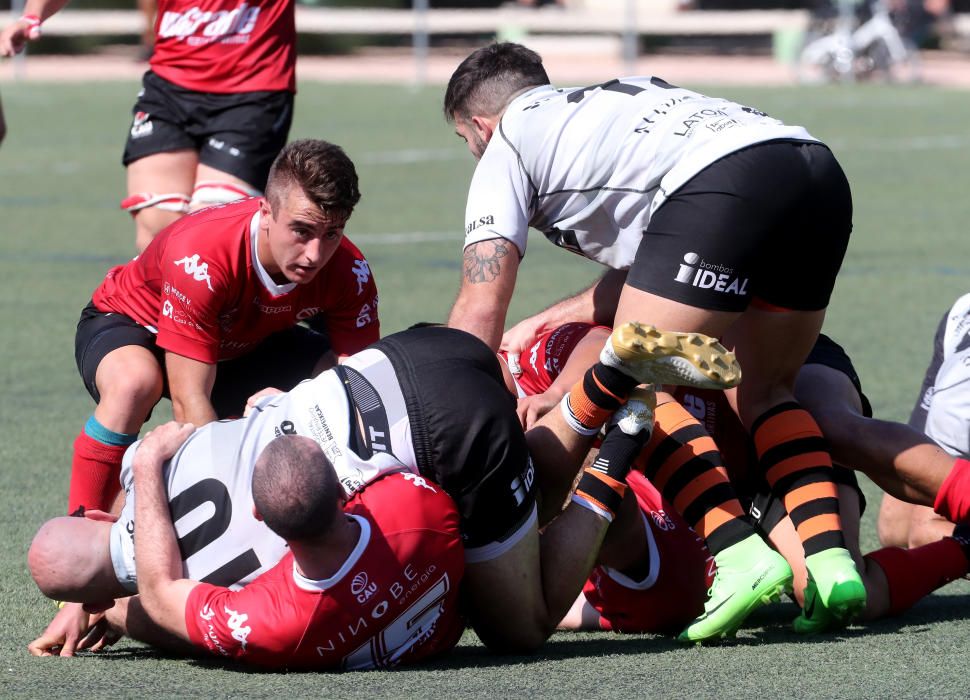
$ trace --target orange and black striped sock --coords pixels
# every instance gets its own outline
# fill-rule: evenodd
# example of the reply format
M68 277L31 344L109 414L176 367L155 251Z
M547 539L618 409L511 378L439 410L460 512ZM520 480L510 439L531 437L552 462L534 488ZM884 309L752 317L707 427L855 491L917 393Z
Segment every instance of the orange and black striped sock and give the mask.
M795 402L786 402L766 412L755 421L751 431L760 465L774 494L782 500L802 542L806 557L831 548L845 546L839 512L837 487L833 479L832 463L824 437L812 416Z
M637 466L705 541L713 555L755 533L753 527L746 518L743 509L729 480L716 444L701 424L680 404L675 401L659 405L656 410L653 435Z
M598 362L587 371L583 379L575 384L566 396L563 415L569 425L582 434L596 434L613 413L624 404L629 394L638 384L636 380L616 369Z

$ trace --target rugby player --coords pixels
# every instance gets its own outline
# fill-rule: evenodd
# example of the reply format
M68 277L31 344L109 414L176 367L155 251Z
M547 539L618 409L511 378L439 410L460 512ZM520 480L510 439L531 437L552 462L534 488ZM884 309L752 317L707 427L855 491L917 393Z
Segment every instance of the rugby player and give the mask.
M142 251L165 226L189 211L262 193L271 164L286 142L293 115L296 52L295 1L281 0L255 4L233 0L160 0L155 13L154 40L150 63L134 105L122 162L127 167L128 195L120 205L135 218L137 251ZM0 31L0 56L12 56L41 35L43 22L67 5L67 0L26 0L22 15Z
M228 513L218 510L213 519L176 539L169 510L194 493L184 489L171 503L166 492L191 481L190 489L206 488L235 478L213 460L199 459L198 448L191 445L192 426L171 422L153 430L142 442L133 458L131 473L137 496L126 536L139 542L133 558L141 577L136 601L123 600L108 612L115 632L126 632L143 641L178 652L208 653L262 667L367 669L419 661L454 646L464 629L457 598L463 563L457 512L450 497L415 474L391 474L375 481L343 507L346 498L332 466L317 443L307 437L284 435L269 442L251 469L251 494L238 479L236 507L243 511L243 533L225 533L229 540L248 535L265 546L259 556L281 560L238 591L185 577L181 547L201 545L202 557L213 556L211 546L197 542ZM79 571L90 571L98 558L87 544L75 542L77 518L60 518L43 527L30 551L31 570L43 591L54 594ZM235 445L212 443L202 436L203 451ZM179 459L164 466L188 438L189 443ZM197 570L201 563L188 555L184 568ZM35 642L31 650L50 655L51 648ZM104 534L118 528L98 529L100 547L105 548ZM207 502L228 509L228 501Z
M935 333L931 359L926 370L918 399L910 415L909 424L913 429L929 437L954 459L970 459L970 293L960 297L942 317ZM916 505L886 494L880 506L878 526L881 541L885 544L905 547L922 545L952 534L954 522L925 505Z
M575 320L616 325L633 319L724 339L746 369L746 380L732 395L732 406L755 437L760 467L797 522L813 585L831 612L848 620L865 606L865 590L842 534L831 461L816 422L792 397L794 378L819 332L852 229L849 182L830 150L801 127L786 125L756 109L673 86L656 77L631 77L587 87L557 89L551 84L538 55L519 44L498 43L476 50L459 65L449 82L444 101L444 114L479 162L470 187L466 212L463 279L448 323L482 337L491 347L523 352L521 338ZM554 244L603 264L610 270L592 287L502 333L529 227L536 227ZM719 617L724 632L735 622L719 603L751 589L750 572L763 552L743 548L739 540L716 556L722 575L715 581L704 627L697 627L697 638L706 637Z
M730 386L740 381L740 370L731 354L713 340L694 334L665 333L630 323L612 334L596 363L563 399L561 411L551 412L525 436L516 414L514 397L506 389L498 359L478 338L453 328L425 327L390 335L333 368L283 394L262 396L245 419L205 425L187 445L203 461L233 462L229 479L246 484L256 455L281 433L308 436L319 444L349 494L383 474L400 470L422 476L441 486L457 502L466 563L464 583L472 626L486 646L504 652L534 650L546 640L574 601L593 567L600 543L626 491L623 481L652 426L651 408L638 401L623 404L640 383L678 382L713 388ZM251 517L243 510L214 507L217 525L189 538L208 572L186 572L194 580L238 581L276 563L278 556L261 555L249 538L236 540ZM567 492L594 436L615 412L629 411L626 428L609 432L596 464L584 470L570 504L539 535L538 491ZM218 500L245 488L207 479L187 497L169 485L169 503L180 539L187 537L181 511ZM109 540L113 575L131 587L134 581L132 542L127 532L132 510L129 498ZM84 603L104 601L104 591L84 581L57 591L61 599ZM54 646L80 632L57 619L35 646ZM219 541L222 533L233 533L226 544L204 554L201 548ZM104 561L95 568L104 576ZM640 342L647 335L657 342Z
M902 613L927 594L966 573L970 534L962 528L939 544L906 551L891 546L862 555L859 543L859 524L866 503L853 472L840 465L851 464L900 497L926 506L952 504L952 511L968 515L964 496L970 463L947 457L940 449L905 425L874 419L855 369L841 346L821 335L795 382L798 400L815 414L837 458L836 473L847 541L867 589L867 605L861 617L871 619ZM664 632L669 619L682 619L696 602L696 590L711 573L701 565L706 549L681 534L688 529L679 515L636 470L626 479L638 502L647 537L639 532L640 519L627 519L610 530L601 550L600 565L584 589L584 594L560 625L569 629L614 629L633 632ZM806 609L795 621L795 629L808 634L840 627L841 622L812 600L805 606L807 575L798 537L783 505L748 466L752 460L749 438L721 392L676 388L677 402L658 405L654 434L636 467L655 479L666 472L665 490L680 480L660 463L670 459L672 442L693 432L700 420L721 449L734 486L747 506L759 532L771 541L793 567L795 600ZM527 355L517 361L505 351L499 354L516 372L507 371L507 380L520 396L520 408L548 405L550 398L531 405L531 398L559 394L559 387L589 360L590 348L609 330L583 323L567 323L527 343ZM692 571L692 587L685 579L684 570ZM685 594L678 598L670 593L679 590ZM628 572L637 572L637 581Z
M81 377L97 406L75 441L68 513L83 507L108 511L118 490L118 475L123 454L162 395L171 398L175 419L197 425L241 413L248 395L268 385L287 389L379 338L376 285L365 257L344 235L344 227L360 196L355 166L339 147L315 139L290 143L275 162L265 196L202 210L174 223L134 260L110 270L81 315L75 339L75 356Z
M595 611L599 623L616 627L608 610L617 610L615 596L624 590L625 631L665 631L672 622L681 621L680 641L705 642L733 635L749 614L761 606L777 599L792 587L792 573L782 558L771 550L749 522L725 472L718 449L699 423L667 393L658 394L657 416L650 457L642 456L636 463L650 481L631 475L626 482L633 494L626 500L639 502L643 522L649 523L653 513L670 513L659 520L671 527L660 536L638 519L629 515L609 531L601 553L602 568L586 586L587 597L596 601L582 606L589 621ZM576 322L562 325L527 342L525 354L517 357L503 350L499 354L508 368L505 379L519 398L519 414L524 423L533 422L557 402L595 358L610 329ZM716 603L718 615L705 615L704 605L710 585L703 586L706 557L711 555L715 561L726 561L723 552L740 542L756 562L745 572L732 571L732 575L746 575L754 584ZM631 588L630 579L608 573L625 570L622 564L665 574L663 580L648 587ZM682 599L657 604L671 589L685 592ZM656 558L683 549L682 560ZM648 545L650 540L668 545L651 549ZM607 586L614 589L612 596L599 590ZM695 541L699 534L704 540L700 547ZM641 613L631 611L634 600ZM696 603L698 593L702 602L698 611ZM771 568L771 575L763 576L766 567ZM576 625L575 617L566 624ZM611 558L614 551L620 563ZM655 487L663 493L663 502Z

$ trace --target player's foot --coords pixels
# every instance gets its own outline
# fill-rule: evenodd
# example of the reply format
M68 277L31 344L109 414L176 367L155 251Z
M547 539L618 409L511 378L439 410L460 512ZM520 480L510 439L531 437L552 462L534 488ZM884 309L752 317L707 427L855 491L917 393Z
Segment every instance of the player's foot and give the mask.
M774 550L769 547L759 535L753 534L744 540L722 551L714 557L717 567L714 582L710 590L704 613L693 621L678 637L680 642L698 643L733 636L747 617L760 606L779 600L781 594L791 589L792 571L786 560Z
M700 388L723 389L735 386L741 381L741 370L733 353L728 351L715 339L699 333L684 333L659 330L652 326L635 322L619 325L607 341L600 355L600 362L619 370L643 384L673 384Z
M644 430L651 432L654 424L654 414L656 407L656 392L653 386L647 387L637 387L631 392L625 404L613 414L607 425L616 425L624 434L635 435Z
M843 627L844 623L834 616L825 606L822 602L814 579L809 575L808 582L804 591L802 611L793 622L793 628L796 633L803 634L816 634Z
M846 624L864 610L867 598L865 587L850 553L844 548L836 547L806 557L806 566L809 576L809 583L805 592L805 608L809 606L809 593L813 593L812 600L817 601L814 607L823 606L836 625L840 626ZM807 622L813 615L806 615L802 612Z

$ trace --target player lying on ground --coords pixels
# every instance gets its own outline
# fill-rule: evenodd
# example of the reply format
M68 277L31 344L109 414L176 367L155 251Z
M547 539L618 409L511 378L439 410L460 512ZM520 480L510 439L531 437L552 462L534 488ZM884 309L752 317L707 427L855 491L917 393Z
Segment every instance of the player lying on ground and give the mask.
M274 162L265 198L245 200L186 216L162 232L139 257L109 271L82 313L76 336L76 361L83 380L97 406L75 441L68 513L81 507L108 510L117 492L121 458L162 396L170 396L175 419L196 424L240 414L247 397L267 385L287 389L335 363L337 357L357 352L378 338L377 290L366 259L342 232L360 196L355 166L339 147L313 139L289 144Z
M334 465L344 489L351 493L389 470L419 474L442 486L457 502L466 557L465 591L473 626L486 645L500 651L528 651L542 644L572 604L592 569L602 538L626 489L623 480L651 425L646 424L629 436L615 429L601 449L601 464L585 472L573 501L539 536L537 494L543 482L556 494L569 489L592 439L637 384L676 381L709 387L730 386L740 380L740 369L719 344L700 336L661 333L632 324L617 331L604 346L602 356L562 402L563 410L550 413L525 436L515 412L515 401L505 387L498 359L481 341L462 331L440 327L413 329L387 337L338 366L282 395L263 397L246 419L205 425L189 445L199 445L201 460L235 458L230 474L245 475L264 446L283 432L314 438ZM263 558L246 539L220 550L218 574L236 581L277 561L280 556ZM131 510L127 502L120 521L112 527L111 556L118 579L131 586L134 580L132 545L127 529ZM244 485L230 488L208 481L189 497L168 490L180 539L178 509L210 500L206 490L214 487L224 499ZM58 592L62 599L96 604L108 597L83 581ZM69 634L77 640L78 630L56 620L41 641L47 647L65 643ZM642 336L655 336L662 342L641 343ZM231 518L251 519L232 510ZM209 554L207 564L218 564Z
M367 669L417 661L452 648L465 628L459 611L458 590L464 563L455 505L441 489L412 474L390 474L372 483L343 511L344 494L332 466L317 443L306 437L285 435L275 439L263 450L253 469L252 490L255 517L286 541L290 551L277 565L238 592L184 578L162 476L163 465L190 435L192 427L169 423L147 438L134 457L133 476L138 495L135 508L136 566L141 575L138 598L151 620L178 640L219 655L264 667Z
M859 464L867 464L870 475L902 496L932 505L942 484L939 501L967 511L958 489L970 473L963 462L954 460L905 425L873 419L853 366L841 347L822 335L799 375L796 387L801 404L808 406L831 438L833 452L839 461L854 456ZM677 403L664 403L657 408L655 431L641 461L641 468L650 469L660 456L674 453L671 448L701 420L717 441L736 488L751 508L759 530L779 548L796 572L794 589L798 603L817 594L809 584L797 536L783 505L763 482L750 473L751 451L747 434L736 419L721 392L676 389ZM908 552L889 547L862 557L858 535L863 500L855 478L851 471L839 468L839 496L848 514L844 526L848 543L863 575L869 599L863 616L867 619L900 613L927 594L967 572L965 536ZM574 629L582 620L576 615L585 607L584 626L596 626L597 615L602 612L605 626L633 631L664 631L647 610L635 606L653 604L664 596L663 574L677 566L678 558L668 555L665 568L662 544L670 539L650 528L659 548L646 550L660 556L646 562L630 555L646 549L643 537L632 532L629 519L619 533L609 532L602 551L605 556L614 537L625 544L617 548L619 576L609 574L587 583L588 602L575 608L563 624ZM512 363L519 371L516 380L520 395L537 391L538 404L530 396L520 399L520 409L549 404L540 394L545 391L557 396L565 379L584 363L590 340L608 331L588 324L567 324L536 338L526 358ZM805 632L821 631L840 625L821 605L796 619L796 629ZM662 572L656 590L631 586L629 577L622 574L624 564L632 571L652 570ZM643 513L658 513L656 497L639 483L634 488ZM696 546L684 541L685 564L695 569L699 553ZM676 528L680 516L666 506L662 520ZM678 611L690 606L690 600L681 600Z
M663 415L677 427L665 426L670 438L657 449L655 459L640 462L640 468L675 508L704 540L720 572L716 584L703 589L711 592L699 613L685 619L679 639L686 642L703 642L733 635L746 617L758 607L775 600L793 584L791 571L784 559L769 547L748 521L724 470L717 447L706 432L686 411L671 412L669 406ZM518 372L506 376L512 390L518 392L520 417L527 423L534 420L561 399L562 395L595 356L596 349L609 334L609 329L582 323L567 323L537 337L526 345L526 353L516 358L504 352L499 354ZM623 552L644 551L649 533L637 519L626 520L637 534L611 527L607 542L619 531L623 540L631 544ZM676 610L694 610L694 600L688 600ZM651 500L651 495L638 491L637 498ZM671 402L669 395L660 394L660 402ZM608 559L603 562L614 568L622 568ZM606 552L617 549L606 545Z
M968 572L970 534L958 529L955 536L911 550L888 547L862 555L859 543L859 529L865 502L854 473L846 468L857 464L843 460L853 454L866 456L857 463L869 466L882 462L880 469L885 473L895 465L887 450L907 444L895 457L896 463L920 468L922 460L912 456L936 458L938 454L924 437L911 443L913 432L907 425L875 420L849 357L839 345L822 335L796 379L796 394L801 404L814 414L830 442L835 459L841 509L848 547L855 558L867 590L867 605L861 616L866 620L902 613L927 594ZM817 592L808 578L794 528L783 505L763 482L749 472L750 450L747 435L730 411L721 393L690 390L675 393L689 408L705 415L705 423L722 449L727 466L743 498L751 503L750 510L759 528L791 564L795 577L795 593L804 611L795 621L795 631L812 633L841 626L818 601ZM904 470L893 476L896 483L904 483ZM951 469L955 460L942 458Z
M479 48L463 60L449 80L443 112L478 162L469 190L461 287L448 324L471 331L498 349L531 225L556 245L610 268L599 283L523 322L528 329L548 330L566 321L599 321L614 326L633 319L723 339L745 367L746 381L731 394L731 405L756 440L760 468L797 522L810 570L828 609L848 619L865 605L865 590L842 535L831 460L815 420L793 399L793 380L819 333L852 229L852 202L849 184L834 154L803 127L785 124L756 109L675 86L649 75L562 90L552 85L537 53L519 44L501 43ZM728 600L738 588L722 566L722 577L715 581L712 601ZM512 331L504 335L507 348L522 353L525 344L511 343Z

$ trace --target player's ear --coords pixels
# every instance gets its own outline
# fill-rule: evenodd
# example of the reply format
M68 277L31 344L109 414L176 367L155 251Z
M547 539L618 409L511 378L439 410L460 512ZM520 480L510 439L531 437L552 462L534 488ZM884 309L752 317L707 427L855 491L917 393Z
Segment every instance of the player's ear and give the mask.
M262 522L263 518L254 503L252 509L252 513L254 518L258 521Z
M497 121L487 117L477 116L472 116L471 121L478 135L485 143L489 142L494 132Z
M273 216L272 208L267 198L265 196L260 198L260 217L261 221L265 221L269 217Z

